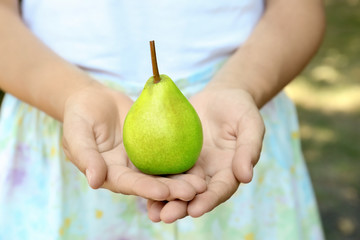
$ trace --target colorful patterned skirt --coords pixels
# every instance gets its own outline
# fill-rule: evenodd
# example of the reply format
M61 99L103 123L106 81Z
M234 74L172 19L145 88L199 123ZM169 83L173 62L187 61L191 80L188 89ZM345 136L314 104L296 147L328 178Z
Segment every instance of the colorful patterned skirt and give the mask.
M235 194L227 201L212 211L197 219L187 217L172 224L152 223L147 217L146 202L141 198L116 194L104 189L94 190L89 187L84 176L65 156L62 149L62 124L37 109L7 94L2 102L0 124L0 240L25 239L68 239L72 240L83 239L165 239L200 239L290 240L319 240L324 239L316 202L311 183L301 151L296 111L293 104L284 93L280 93L261 110L266 126L266 132L261 158L254 171L254 177L251 183L241 185ZM186 79L175 81L185 95L190 96L202 89L220 66L216 66L200 72ZM109 86L116 88L135 98L141 90L138 86L107 80L98 80Z

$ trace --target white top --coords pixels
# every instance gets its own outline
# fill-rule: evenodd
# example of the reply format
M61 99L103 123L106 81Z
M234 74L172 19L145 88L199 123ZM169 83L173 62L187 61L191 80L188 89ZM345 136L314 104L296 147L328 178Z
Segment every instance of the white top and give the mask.
M168 1L162 0L74 0L24 0L22 5L23 9L23 18L29 28L47 45L64 58L92 73L104 75L123 81L139 82L141 88L152 73L149 44L149 40L155 40L160 73L168 74L173 79L185 78L213 64L225 59L245 41L258 21L262 14L264 6L263 0L233 0L219 1L197 0Z

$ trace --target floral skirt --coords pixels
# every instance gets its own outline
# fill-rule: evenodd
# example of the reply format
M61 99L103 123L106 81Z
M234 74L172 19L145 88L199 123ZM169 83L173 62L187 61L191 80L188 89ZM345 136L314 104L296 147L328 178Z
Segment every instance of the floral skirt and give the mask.
M261 110L266 127L263 149L260 160L255 168L252 183L242 184L230 199L202 217L196 219L187 217L172 224L152 223L147 217L146 202L139 197L116 194L104 189L94 190L89 187L84 176L64 155L61 144L62 132L62 124L36 109L10 95L6 95L1 108L0 129L0 240L15 239L69 239L73 240L82 239L165 239L200 239L290 240L319 240L324 239L316 202L311 183L301 151L296 111L293 104L284 93L280 93ZM175 81L185 95L189 96L200 90L211 77L218 67L214 67L186 79ZM113 81L102 81L107 85L126 92L134 98L142 90L137 87L117 84Z

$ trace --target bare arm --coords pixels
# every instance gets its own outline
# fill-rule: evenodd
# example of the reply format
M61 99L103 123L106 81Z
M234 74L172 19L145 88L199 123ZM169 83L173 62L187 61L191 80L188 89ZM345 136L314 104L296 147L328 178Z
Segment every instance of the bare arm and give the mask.
M94 82L87 75L79 69L65 61L48 48L29 31L23 23L19 13L18 1L10 0L2 0L0 3L0 33L1 37L0 44L0 88L22 100L42 110L59 121L63 121L64 105L67 98L76 91Z
M162 201L177 198L185 200L191 200L196 193L204 191L205 185L204 181L200 178L184 175L177 179L150 176L137 172L126 156L122 141L122 127L126 114L132 104L132 100L122 93L109 89L91 78L80 69L64 60L47 47L27 29L19 14L19 6L16 0L0 0L0 88L20 99L32 105L58 120L63 122L63 142L65 153L70 160L85 174L91 187L96 188L102 187L118 193L129 194Z
M207 189L204 193L198 194L191 202L172 201L168 203L153 201L148 202L149 218L155 222L159 221L172 222L187 215L198 217L208 212L231 197L237 189L240 183L249 183L253 176L253 168L259 160L265 128L259 110L264 104L272 98L301 71L316 51L321 41L324 30L324 15L321 0L268 0L264 14L248 40L234 54L224 65L205 89L193 97L191 101L199 114L204 127L204 145L199 159L195 166L189 172L201 176L206 176L207 182Z
M301 1L293 0L268 0L266 3L266 9L264 15L247 41L236 52L219 72L208 88L240 88L245 90L253 96L258 107L261 107L273 97L297 75L306 65L317 50L322 40L325 27L325 21L323 8L323 4L321 0L305 0Z

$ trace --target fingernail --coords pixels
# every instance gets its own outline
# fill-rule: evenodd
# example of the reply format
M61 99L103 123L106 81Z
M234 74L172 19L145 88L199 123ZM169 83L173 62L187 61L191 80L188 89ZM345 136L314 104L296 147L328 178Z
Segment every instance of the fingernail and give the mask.
M88 182L88 183L91 187L91 179L92 175L90 170L88 169L86 169L86 175Z

